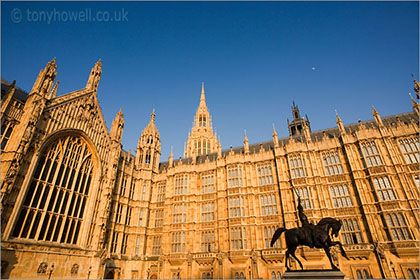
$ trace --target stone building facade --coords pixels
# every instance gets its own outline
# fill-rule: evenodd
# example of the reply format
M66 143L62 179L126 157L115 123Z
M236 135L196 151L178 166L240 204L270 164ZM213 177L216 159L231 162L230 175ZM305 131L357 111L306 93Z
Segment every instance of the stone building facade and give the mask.
M184 158L174 160L172 152L167 162L160 162L161 141L153 110L148 126L141 132L135 153L122 150L121 139L124 127L123 111L118 112L108 131L96 96L103 65L98 61L91 71L85 88L57 96L56 66L55 59L41 70L31 91L26 93L13 84L2 80L1 131L1 258L2 278L48 278L187 279L208 278L279 279L285 270L285 245L284 236L270 249L269 242L277 226L292 228L299 225L296 207L298 193L309 219L317 223L322 217L336 217L344 222L339 237L349 257L345 259L333 249L333 258L347 278L419 278L419 104L412 98L413 111L383 118L373 107L373 120L344 125L337 113L337 127L312 132L308 118L301 117L299 109L294 103L292 109L293 120L288 123L290 135L279 139L273 126L272 139L266 142L250 145L245 134L243 147L222 150L212 126L211 117L207 108L203 85L197 114L185 148ZM308 269L331 268L323 250L298 248L297 255Z

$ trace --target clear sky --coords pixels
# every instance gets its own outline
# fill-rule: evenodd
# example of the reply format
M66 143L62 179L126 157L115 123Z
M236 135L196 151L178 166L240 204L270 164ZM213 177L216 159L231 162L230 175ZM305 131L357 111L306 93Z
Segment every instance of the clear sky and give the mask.
M153 105L156 110L156 121L162 140L162 161L167 161L172 144L175 158L180 157L200 99L201 83L205 83L207 104L224 149L243 145L243 135L246 128L250 144L271 140L273 122L280 137L288 137L287 118L291 118L291 105L294 100L303 114L308 114L313 131L336 126L334 108L338 111L345 124L372 119L372 104L382 116L412 111L409 92L414 93L411 72L418 80L419 74L419 2L162 2L7 2L1 1L1 77L9 81L17 80L17 85L26 91L30 90L40 69L53 57L57 58L59 86L58 95L64 94L84 87L91 69L98 59L102 58L103 72L97 95L108 127L121 107L125 116L125 128L122 142L125 150L135 150L140 133L149 121ZM91 15L90 19L82 13L87 10Z

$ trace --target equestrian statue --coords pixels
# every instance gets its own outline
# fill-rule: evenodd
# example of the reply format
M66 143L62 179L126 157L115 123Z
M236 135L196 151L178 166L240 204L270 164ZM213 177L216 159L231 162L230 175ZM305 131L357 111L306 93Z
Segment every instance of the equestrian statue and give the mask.
M286 243L287 247L286 256L286 267L289 272L290 268L290 264L291 260L290 255L296 259L303 271L303 266L300 260L296 257L295 253L297 246L302 245L308 246L311 248L323 248L330 261L333 270L339 270L333 263L330 251L330 247L337 245L339 245L341 253L344 257L348 259L342 245L339 241L332 241L332 237L337 237L342 225L342 222L336 219L328 217L321 219L315 226L313 223L309 223L307 216L304 214L300 199L298 195L298 208L299 218L302 224L302 227L288 229L284 228L278 228L273 235L271 242L271 248L283 232L285 232Z

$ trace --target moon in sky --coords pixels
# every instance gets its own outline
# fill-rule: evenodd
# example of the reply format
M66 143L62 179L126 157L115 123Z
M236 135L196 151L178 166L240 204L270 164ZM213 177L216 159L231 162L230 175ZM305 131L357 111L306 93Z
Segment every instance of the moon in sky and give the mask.
M312 70L315 70L317 68L313 67L312 66Z

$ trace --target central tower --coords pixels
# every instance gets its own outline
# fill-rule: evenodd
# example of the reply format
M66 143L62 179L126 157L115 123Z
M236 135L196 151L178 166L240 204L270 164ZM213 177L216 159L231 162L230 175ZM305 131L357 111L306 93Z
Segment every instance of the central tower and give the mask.
M212 121L206 105L204 86L204 83L202 83L202 88L199 107L195 116L192 129L188 136L188 140L184 147L184 157L189 157L203 155L212 153L217 151L217 145L218 143L216 133L213 134Z

